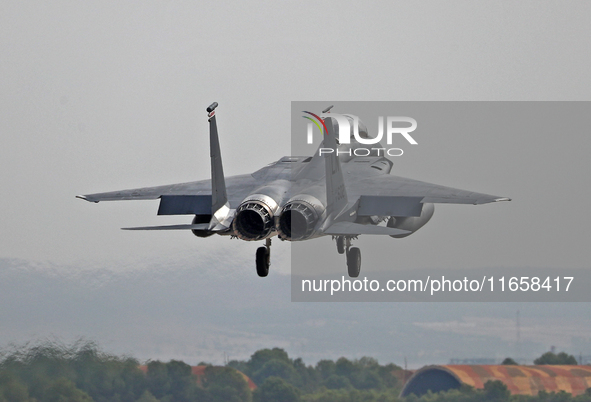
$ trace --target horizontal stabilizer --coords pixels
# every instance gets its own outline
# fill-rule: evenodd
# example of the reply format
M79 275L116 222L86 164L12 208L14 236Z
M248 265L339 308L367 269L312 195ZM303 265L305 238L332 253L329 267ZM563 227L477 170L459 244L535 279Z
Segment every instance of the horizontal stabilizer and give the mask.
M158 215L212 215L212 195L162 195L158 211Z
M410 231L382 226L360 224L349 222L337 222L330 226L324 233L328 235L360 235L364 234L371 235L401 235L411 233Z
M208 230L209 223L204 223L200 224L180 224L176 225L158 226L134 227L126 228L122 228L122 230Z

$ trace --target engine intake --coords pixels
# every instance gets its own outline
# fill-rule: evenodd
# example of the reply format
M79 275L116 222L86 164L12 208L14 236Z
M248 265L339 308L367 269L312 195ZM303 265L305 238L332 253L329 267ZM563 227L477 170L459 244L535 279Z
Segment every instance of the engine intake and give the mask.
M211 215L196 215L193 220L191 224L198 224L209 223L211 219ZM207 230L191 230L192 232L195 236L204 238L212 235L216 232L209 231Z
M387 227L401 229L410 231L411 232L406 234L400 235L392 235L389 237L398 238L402 238L406 237L415 232L423 226L430 220L433 215L434 211L434 205L431 203L425 203L422 208L420 216L416 217L390 217L387 223Z

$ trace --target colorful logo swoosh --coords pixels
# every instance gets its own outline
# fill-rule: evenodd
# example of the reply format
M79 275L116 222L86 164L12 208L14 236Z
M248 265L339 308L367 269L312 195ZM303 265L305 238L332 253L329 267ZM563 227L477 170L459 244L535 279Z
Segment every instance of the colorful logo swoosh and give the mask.
M324 128L324 134L325 132L327 135L327 128L323 120L317 115L311 112L306 111L302 111L314 117L318 120L318 122L315 120L307 116L301 116L311 121L317 126L321 133L323 132L323 130L320 125L321 123Z

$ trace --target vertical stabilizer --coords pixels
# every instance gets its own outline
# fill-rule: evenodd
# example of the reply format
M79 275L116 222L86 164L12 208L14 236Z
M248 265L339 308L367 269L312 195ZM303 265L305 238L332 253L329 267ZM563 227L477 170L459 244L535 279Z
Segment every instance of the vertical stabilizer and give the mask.
M224 222L228 216L230 211L228 202L224 175L218 133L215 112L218 103L214 102L206 109L208 113L208 119L210 127L210 147L211 169L212 197L212 217L210 223L210 229L213 229L220 224L226 226Z
M347 195L341 167L337 152L337 146L335 130L335 123L338 127L337 119L326 117L325 122L327 132L324 138L324 147L334 151L325 154L326 191L327 193L327 209L328 215L337 216L347 205Z

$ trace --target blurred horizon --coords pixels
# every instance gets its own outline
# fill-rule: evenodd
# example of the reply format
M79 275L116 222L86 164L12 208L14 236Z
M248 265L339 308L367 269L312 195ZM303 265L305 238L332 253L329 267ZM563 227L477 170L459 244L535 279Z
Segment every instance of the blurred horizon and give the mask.
M129 354L141 359L180 359L190 364L205 360L217 365L227 360L244 360L258 349L278 347L312 365L322 359L373 357L382 364L393 363L403 367L405 358L409 368L418 368L426 364L447 364L451 359L490 358L500 361L507 357L531 362L552 347L576 356L591 354L591 323L580 318L587 313L586 303L291 303L290 298L290 276L272 272L266 279L257 278L250 266L230 265L221 270L207 269L207 262L172 261L166 265L155 263L133 271L122 272L115 267L84 267L31 263L22 260L0 259L0 322L11 323L0 332L0 348L9 344L53 338L67 343L80 338L96 341L109 352ZM519 345L517 341L516 311L520 314Z

